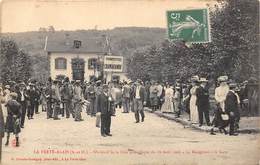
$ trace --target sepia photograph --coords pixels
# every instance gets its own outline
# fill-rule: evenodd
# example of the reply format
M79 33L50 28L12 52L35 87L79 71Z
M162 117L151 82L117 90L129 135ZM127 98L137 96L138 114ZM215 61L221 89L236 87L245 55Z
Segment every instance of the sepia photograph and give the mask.
M260 0L0 0L0 165L7 165L167 165L260 165L260 149L259 70L259 35L260 19L259 14Z

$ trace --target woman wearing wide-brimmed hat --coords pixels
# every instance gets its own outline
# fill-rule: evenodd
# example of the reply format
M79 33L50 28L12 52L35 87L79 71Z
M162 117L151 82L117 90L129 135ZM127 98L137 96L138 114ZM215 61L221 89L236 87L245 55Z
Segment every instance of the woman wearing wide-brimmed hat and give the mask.
M174 91L170 84L168 83L167 82L165 89L165 96L164 100L165 100L162 106L161 111L164 113L172 113L174 112L173 99L174 95Z
M192 87L190 91L191 96L190 101L190 117L191 123L196 124L199 122L198 108L196 104L197 102L197 98L196 93L197 95L197 90L199 87L199 78L198 76L194 76L191 78L192 86Z

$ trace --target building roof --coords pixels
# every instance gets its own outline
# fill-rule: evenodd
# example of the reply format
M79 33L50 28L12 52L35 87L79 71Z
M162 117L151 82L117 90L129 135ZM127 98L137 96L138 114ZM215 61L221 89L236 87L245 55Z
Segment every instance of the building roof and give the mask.
M101 37L99 38L90 38L86 39L74 38L73 39L69 37L64 36L64 37L55 38L51 36L47 36L49 37L46 37L45 47L45 51L52 53L94 53L104 54L104 47L103 42ZM81 41L81 45L80 48L75 48L74 45L74 40L78 40Z

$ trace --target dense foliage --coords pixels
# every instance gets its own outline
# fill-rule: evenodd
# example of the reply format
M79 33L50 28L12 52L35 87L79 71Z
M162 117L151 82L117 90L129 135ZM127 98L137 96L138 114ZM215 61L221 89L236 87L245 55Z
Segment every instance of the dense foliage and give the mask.
M0 51L1 65L0 70L2 83L3 82L5 83L12 80L13 81L27 81L31 76L32 71L31 66L31 62L29 57L27 53L24 51L18 48L17 44L11 39L7 38L2 38L0 42Z
M227 75L235 80L240 81L253 77L257 77L259 73L258 66L258 32L259 25L258 16L259 0L222 0L214 8L210 10L212 41L211 43L203 44L194 44L188 47L182 42L173 42L166 40L161 43L135 52L132 59L128 61L128 68L129 76L133 79L139 78L144 79L149 79L173 81L177 78L186 79L195 74L214 79L220 75Z

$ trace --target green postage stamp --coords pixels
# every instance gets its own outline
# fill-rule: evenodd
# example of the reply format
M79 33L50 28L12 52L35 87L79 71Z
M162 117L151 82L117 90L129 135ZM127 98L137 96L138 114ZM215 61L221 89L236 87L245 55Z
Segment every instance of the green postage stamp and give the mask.
M181 40L190 43L204 43L211 42L210 27L209 18L209 14L208 9L193 9L191 10L177 10L167 11L167 20L168 32L168 36L170 40Z

